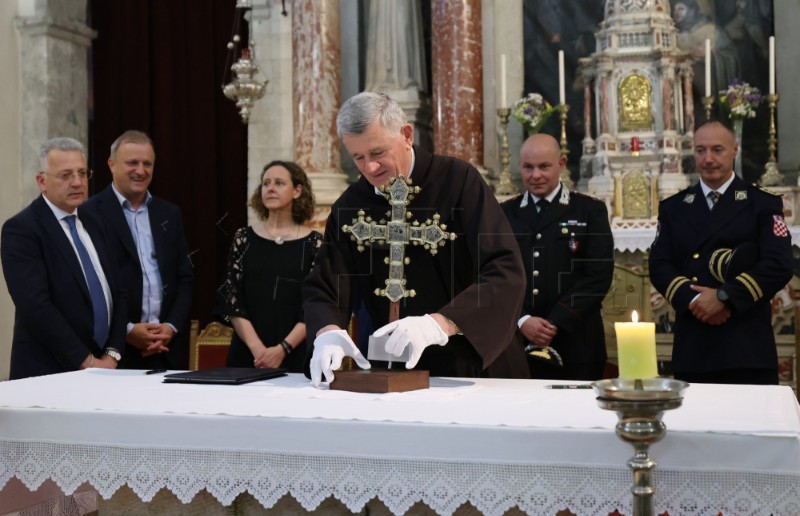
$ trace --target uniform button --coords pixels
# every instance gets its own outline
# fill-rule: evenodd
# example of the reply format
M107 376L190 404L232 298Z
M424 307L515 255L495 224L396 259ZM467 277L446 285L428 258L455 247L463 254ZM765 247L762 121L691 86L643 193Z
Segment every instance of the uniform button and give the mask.
M534 258L538 258L539 257L539 253L538 251L533 253Z
M533 289L533 292L532 290L533 295L537 295L539 294L539 290L537 289Z
M539 276L539 272L538 270L534 270L533 273L533 277L537 277Z
M698 278L696 277L692 277L692 282L695 282L695 284L698 280Z
M693 259L698 259L700 255L699 253L695 253L692 255Z
M537 234L536 237L537 240L539 240L543 237L542 236L541 234Z
M565 227L561 229L562 234L568 234L569 230Z

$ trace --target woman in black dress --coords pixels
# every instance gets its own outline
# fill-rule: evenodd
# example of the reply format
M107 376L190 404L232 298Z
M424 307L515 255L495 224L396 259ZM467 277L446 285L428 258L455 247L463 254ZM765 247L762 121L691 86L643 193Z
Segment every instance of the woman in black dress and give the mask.
M321 234L303 225L314 213L314 198L309 181L304 171L294 162L274 161L264 167L260 184L251 197L249 205L260 218L254 225L237 230L230 250L225 280L220 290L221 300L215 312L230 321L235 331L227 357L227 367L285 367L291 372L302 372L306 353L306 333L302 310L301 284L311 268L316 251L321 241Z

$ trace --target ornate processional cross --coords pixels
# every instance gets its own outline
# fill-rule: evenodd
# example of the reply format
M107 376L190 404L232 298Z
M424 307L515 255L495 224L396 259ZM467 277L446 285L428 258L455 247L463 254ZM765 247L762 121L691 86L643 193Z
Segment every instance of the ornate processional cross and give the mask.
M389 256L384 260L389 266L389 273L385 289L376 288L374 293L379 296L385 296L391 301L389 319L391 323L399 318L399 300L405 297L413 297L417 294L413 289L407 290L404 274L404 265L410 264L410 259L404 255L407 244L422 245L433 255L437 254L438 248L445 245L447 241L456 239L455 233L447 233L445 224L440 224L440 215L435 213L432 220L428 219L422 226L416 221L410 223L406 221L412 219L412 213L405 208L419 191L421 187L411 187L411 180L406 180L404 176L400 175L390 180L389 186L382 186L381 190L391 205L390 221L381 220L378 224L360 210L352 225L344 225L341 230L351 234L351 239L358 242L358 250L362 251L373 242L383 244L388 242L390 247Z

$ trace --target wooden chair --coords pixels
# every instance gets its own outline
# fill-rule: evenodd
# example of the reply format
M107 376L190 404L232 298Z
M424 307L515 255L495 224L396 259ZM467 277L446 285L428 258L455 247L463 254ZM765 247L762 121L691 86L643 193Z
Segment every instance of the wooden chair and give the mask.
M229 347L233 334L233 329L218 322L211 322L200 332L199 327L199 320L192 320L190 330L189 368L193 371L225 366Z

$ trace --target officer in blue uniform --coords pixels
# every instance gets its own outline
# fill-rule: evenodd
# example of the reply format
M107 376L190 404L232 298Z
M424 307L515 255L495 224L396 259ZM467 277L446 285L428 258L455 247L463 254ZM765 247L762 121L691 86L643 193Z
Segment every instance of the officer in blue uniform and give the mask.
M536 134L526 139L520 150L520 169L526 192L503 203L502 207L515 234L523 259L527 280L525 296L518 326L529 345L528 363L533 378L596 380L602 378L607 356L605 345L601 304L610 287L613 273L613 238L610 230L607 208L602 201L570 190L560 182L560 175L566 164L566 158L561 156L558 141L546 134ZM557 365L556 355L561 357L564 365ZM535 347L545 348L543 354ZM540 360L549 356L554 360Z
M676 311L672 365L675 377L689 382L716 383L778 384L777 353L771 321L770 299L792 279L791 239L782 214L782 203L779 197L748 184L733 174L733 167L737 146L732 130L713 120L697 129L694 136L694 155L701 182L662 201L660 205L658 231L652 245L649 262L651 282Z

